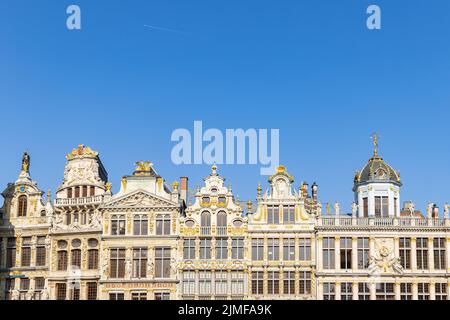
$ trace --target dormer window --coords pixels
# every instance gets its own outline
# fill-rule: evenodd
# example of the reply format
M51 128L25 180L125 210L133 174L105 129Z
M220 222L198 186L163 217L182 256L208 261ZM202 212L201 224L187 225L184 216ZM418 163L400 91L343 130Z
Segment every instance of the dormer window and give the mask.
M210 197L202 197L202 202L205 203L210 203Z
M221 204L225 204L226 202L226 197L224 196L219 196L218 199L218 203Z
M217 193L218 189L214 187L212 188L211 189L211 193Z

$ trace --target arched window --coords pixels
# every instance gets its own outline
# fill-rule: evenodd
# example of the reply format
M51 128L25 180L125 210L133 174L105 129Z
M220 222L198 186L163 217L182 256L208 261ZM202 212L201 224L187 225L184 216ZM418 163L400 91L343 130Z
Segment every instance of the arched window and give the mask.
M20 195L18 199L18 216L21 217L25 217L27 214L27 196L25 195Z
M211 232L211 216L210 212L206 211L201 214L201 234L204 235L209 235Z
M217 215L217 231L219 236L222 235L226 235L227 229L227 213L224 211L220 211Z

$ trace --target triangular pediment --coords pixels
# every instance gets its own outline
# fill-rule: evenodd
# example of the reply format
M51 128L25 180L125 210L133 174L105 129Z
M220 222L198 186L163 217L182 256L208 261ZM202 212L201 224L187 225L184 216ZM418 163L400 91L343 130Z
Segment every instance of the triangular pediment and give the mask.
M138 208L147 207L177 207L178 204L169 200L165 199L153 194L143 190L137 190L130 193L124 195L114 199L114 198L103 204L103 208L125 208L140 207Z

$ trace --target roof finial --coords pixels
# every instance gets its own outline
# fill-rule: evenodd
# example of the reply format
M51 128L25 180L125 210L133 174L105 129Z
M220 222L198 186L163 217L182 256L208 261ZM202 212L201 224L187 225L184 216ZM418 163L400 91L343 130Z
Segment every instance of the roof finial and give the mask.
M217 165L214 163L212 167L212 175L215 175L213 176L217 175Z
M373 133L371 137L373 141L374 147L374 157L378 157L378 150L379 142L378 144L379 135L377 133Z

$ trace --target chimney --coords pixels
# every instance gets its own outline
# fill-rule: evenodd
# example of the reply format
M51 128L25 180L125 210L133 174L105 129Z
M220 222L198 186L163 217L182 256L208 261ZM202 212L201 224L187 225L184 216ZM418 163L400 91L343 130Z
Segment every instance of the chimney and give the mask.
M180 177L181 184L180 185L180 197L185 203L187 206L188 188L188 177Z

